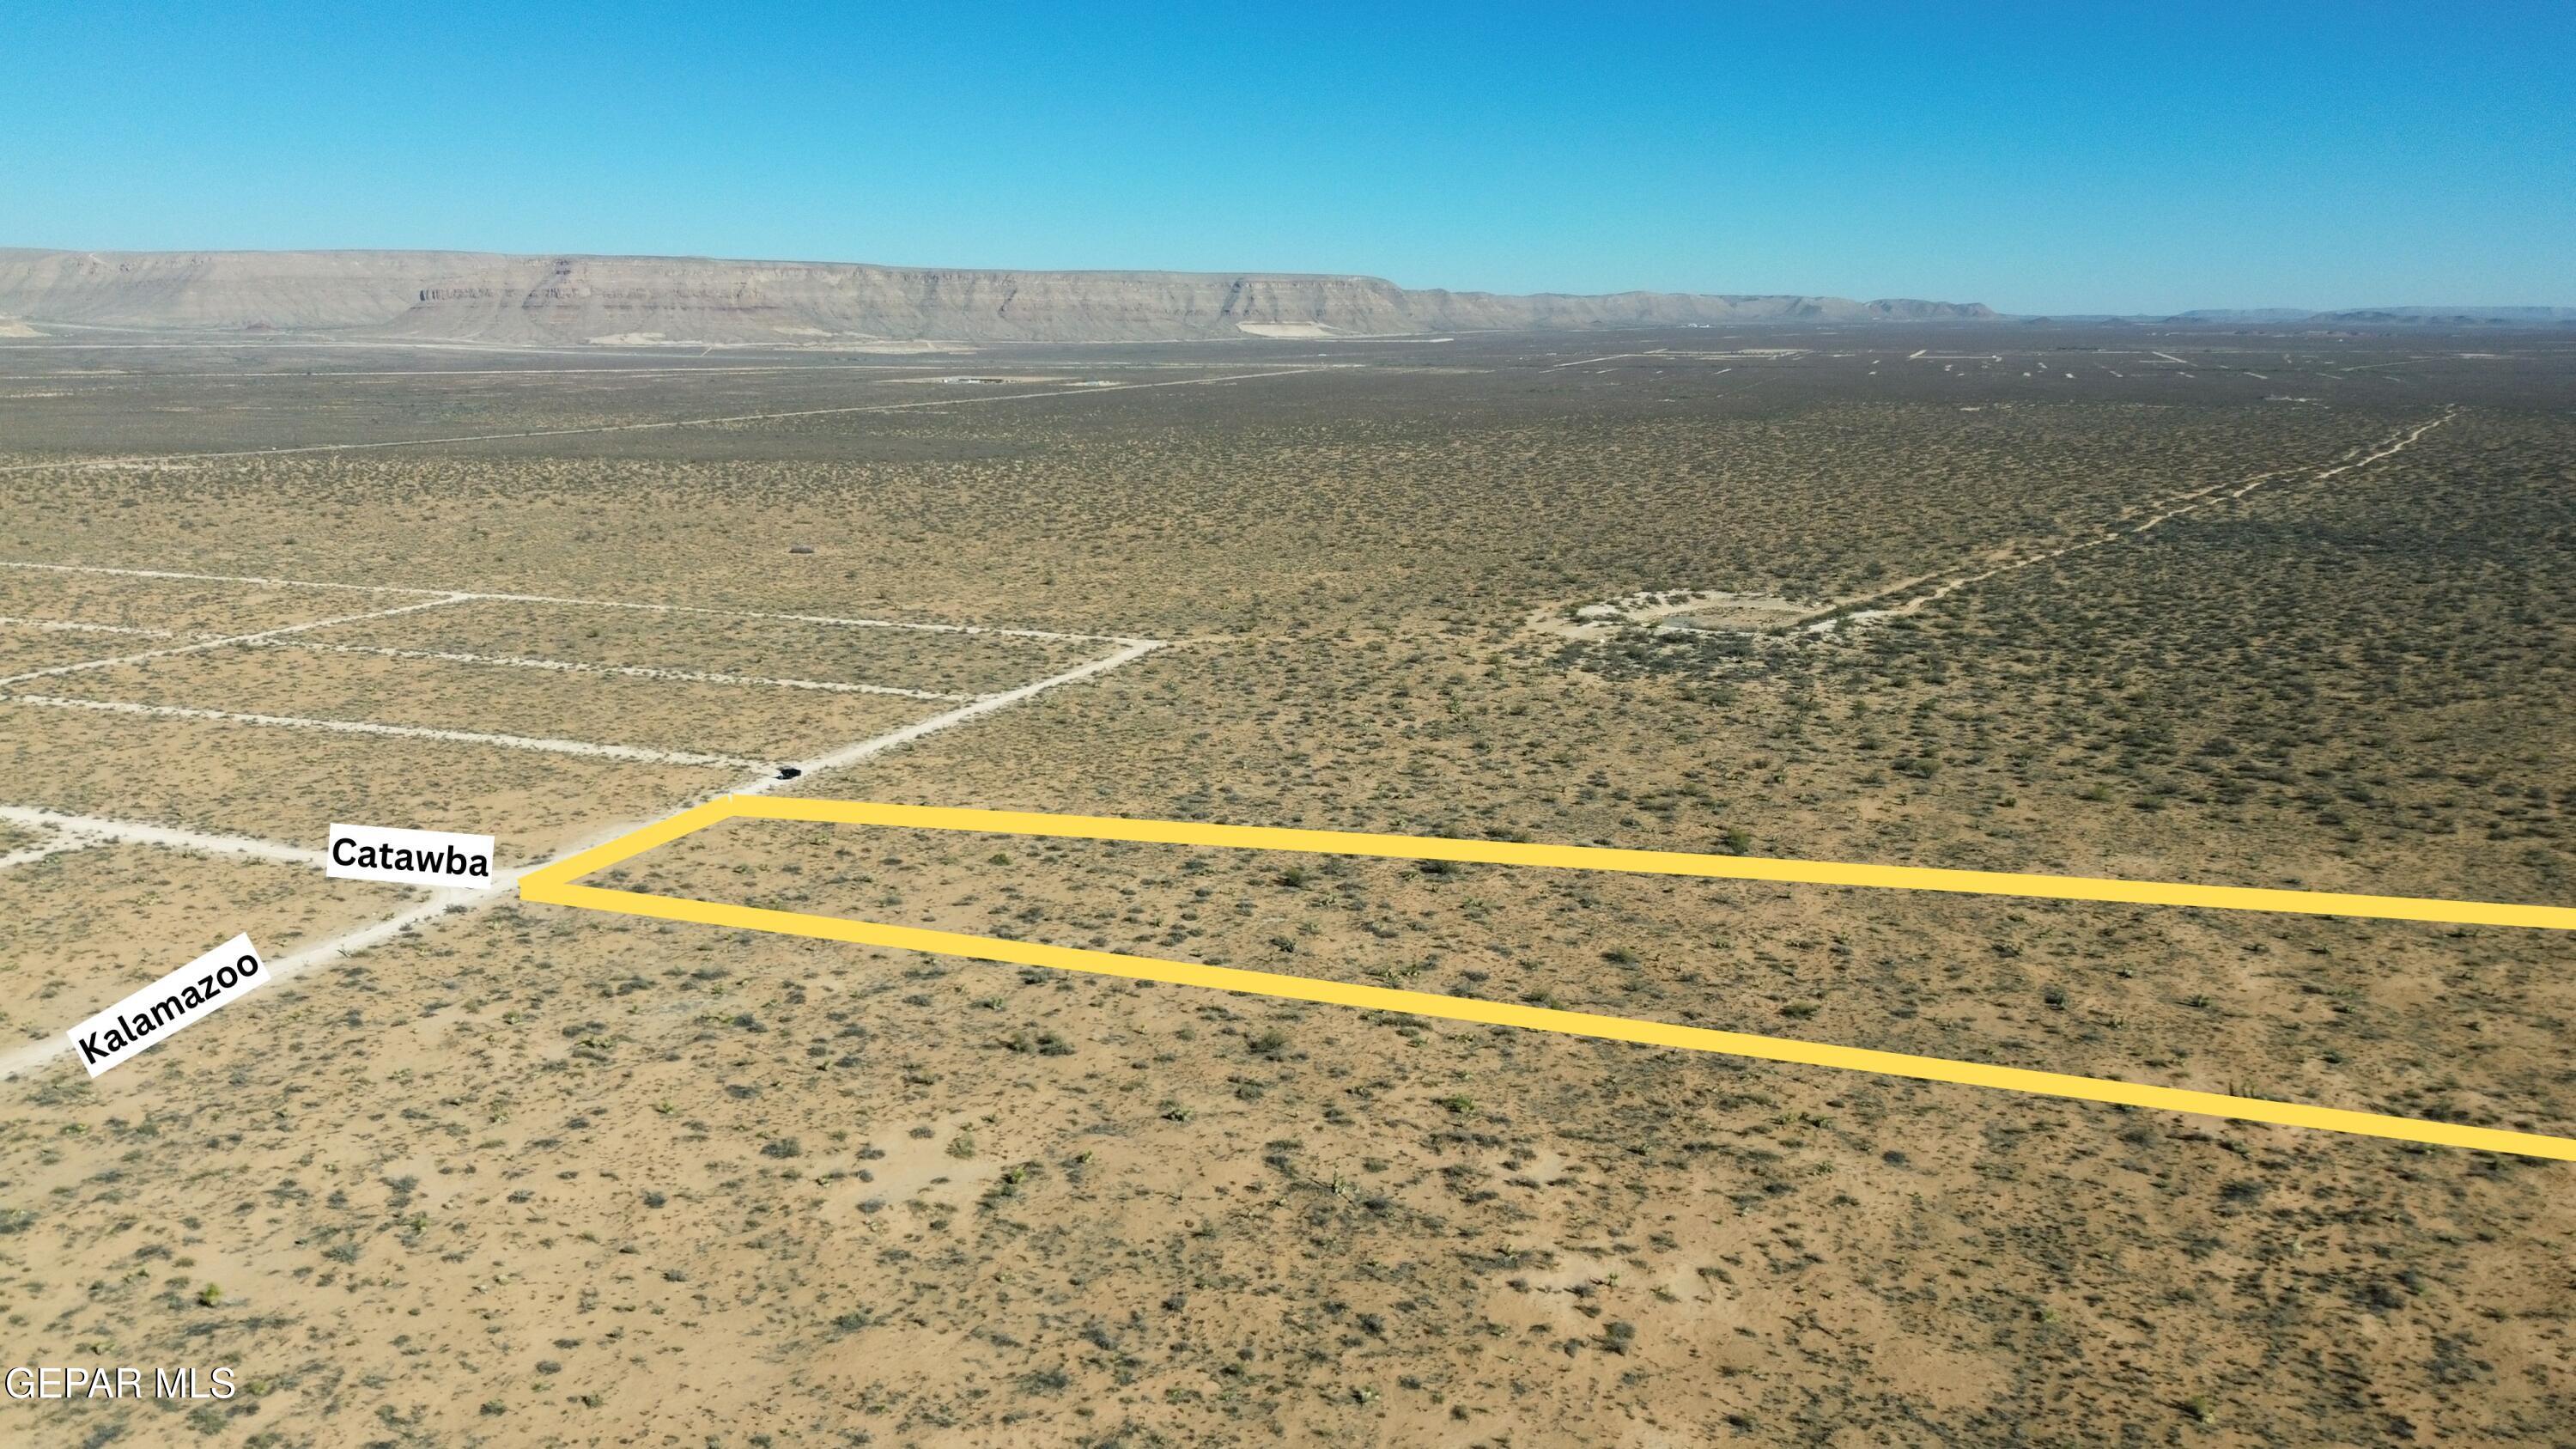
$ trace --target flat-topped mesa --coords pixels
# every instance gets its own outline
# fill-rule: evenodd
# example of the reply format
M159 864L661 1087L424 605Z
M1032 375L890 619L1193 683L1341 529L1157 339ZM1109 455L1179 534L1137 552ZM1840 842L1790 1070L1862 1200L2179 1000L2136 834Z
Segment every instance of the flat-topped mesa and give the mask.
M1995 315L1981 304L1820 297L1653 293L1507 295L1406 288L1368 276L1247 273L1011 271L677 258L388 251L107 253L0 249L0 314L36 323L204 330L317 330L400 338L517 343L644 342L797 345L923 340L1062 342L1383 335L1698 324L1971 320Z

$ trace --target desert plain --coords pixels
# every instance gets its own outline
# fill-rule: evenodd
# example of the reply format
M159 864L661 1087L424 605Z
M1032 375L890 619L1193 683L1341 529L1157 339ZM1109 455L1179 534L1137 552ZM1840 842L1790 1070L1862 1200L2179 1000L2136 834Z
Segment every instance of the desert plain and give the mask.
M2566 1163L1447 1022L326 878L312 855L334 820L486 833L522 868L726 791L2553 904L2576 903L2576 347L2560 332L1948 323L927 349L487 347L80 329L0 343L0 1360L233 1366L229 1400L0 1403L0 1441L49 1445L2255 1445L2576 1442L2576 1199ZM2576 1133L2576 944L2561 932L733 822L620 866L622 882L672 894L2566 1136ZM280 966L269 986L94 1081L64 1051L66 1027L241 930Z

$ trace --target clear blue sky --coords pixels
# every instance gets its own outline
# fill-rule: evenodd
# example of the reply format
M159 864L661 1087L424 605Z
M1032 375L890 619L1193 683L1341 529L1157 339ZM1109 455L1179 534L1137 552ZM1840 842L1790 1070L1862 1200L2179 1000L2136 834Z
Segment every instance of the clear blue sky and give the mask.
M113 249L363 247L664 253L976 266L1372 272L1407 284L1522 291L1644 288L1974 299L2014 312L2462 302L2576 304L2576 4L2491 1L1976 5L1797 3L1756 7L1289 6L595 5L241 6L190 3L32 4L12 11L0 81L0 245Z

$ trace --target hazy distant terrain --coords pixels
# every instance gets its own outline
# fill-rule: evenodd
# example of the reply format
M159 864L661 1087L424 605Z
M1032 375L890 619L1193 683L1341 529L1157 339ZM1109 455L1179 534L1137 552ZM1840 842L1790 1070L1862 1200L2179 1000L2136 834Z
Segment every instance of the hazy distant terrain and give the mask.
M2576 326L2576 307L2509 305L2470 306L2386 306L2317 311L2296 308L2200 309L2158 320L2207 324L2277 324L2403 326L2421 327Z
M533 256L417 251L259 252L82 252L0 249L0 317L83 326L249 330L343 329L378 336L522 343L655 341L779 345L921 340L1079 342L1587 328L1610 326L1975 319L1995 315L1982 304L1783 295L1614 294L1517 296L1404 288L1376 277L1242 273L1005 271L647 257Z

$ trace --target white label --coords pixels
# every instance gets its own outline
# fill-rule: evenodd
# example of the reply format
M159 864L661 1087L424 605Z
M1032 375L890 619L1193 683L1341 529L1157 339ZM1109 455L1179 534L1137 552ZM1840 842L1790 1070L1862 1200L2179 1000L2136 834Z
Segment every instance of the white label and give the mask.
M68 1033L76 1054L93 1078L268 981L269 974L245 932L73 1028Z
M493 881L494 838L490 836L333 823L329 832L327 877L397 883L438 888L487 885Z

